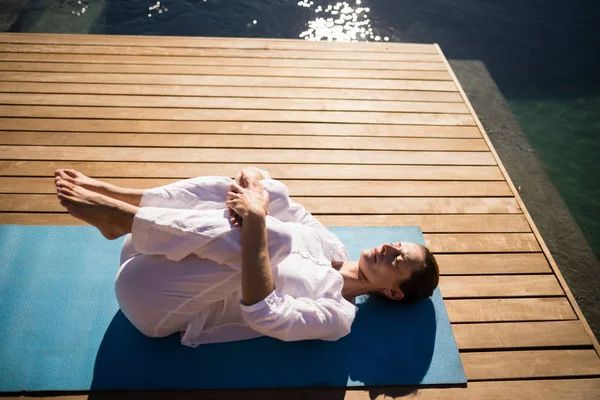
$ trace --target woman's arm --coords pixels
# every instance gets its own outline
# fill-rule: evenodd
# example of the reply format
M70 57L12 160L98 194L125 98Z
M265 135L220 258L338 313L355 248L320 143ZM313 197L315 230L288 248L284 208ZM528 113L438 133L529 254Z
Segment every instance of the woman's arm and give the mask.
M267 208L269 201L269 196L267 191L263 189L258 179L252 179L242 171L241 175L240 184L236 183L231 185L231 190L227 196L227 204L243 221L242 228L241 253L242 259L242 303L246 305L255 304L263 300L274 291L275 287L270 264L266 224ZM242 224L235 216L231 219L237 224Z
M356 307L341 297L341 285L340 290L333 293L332 297L316 299L304 298L297 298L274 291L261 301L249 306L242 304L241 309L244 320L252 329L264 335L279 339L283 341L293 341L317 339L322 340L334 341L349 334L356 314Z
M274 280L272 275L268 249L268 244L266 224L266 216L251 214L243 218L244 222L242 229L242 302L246 305L251 305L259 302L266 298L275 288Z

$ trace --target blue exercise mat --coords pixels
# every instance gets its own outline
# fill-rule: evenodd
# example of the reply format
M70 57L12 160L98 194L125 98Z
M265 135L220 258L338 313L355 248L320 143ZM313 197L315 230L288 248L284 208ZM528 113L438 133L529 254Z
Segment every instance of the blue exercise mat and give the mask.
M373 298L360 298L358 313L350 335L336 342L310 341L287 343L266 337L240 342L205 345L194 348L182 346L177 335L161 339L150 339L138 332L119 311L114 292L114 279L118 266L121 241L107 241L92 227L30 226L0 225L0 391L55 391L74 390L256 388L326 386L333 387L386 385L453 384L465 383L466 379L450 324L438 289L432 299L409 305L388 304ZM357 259L361 249L397 240L424 243L419 227L375 228L337 227L331 229L347 245L351 259Z

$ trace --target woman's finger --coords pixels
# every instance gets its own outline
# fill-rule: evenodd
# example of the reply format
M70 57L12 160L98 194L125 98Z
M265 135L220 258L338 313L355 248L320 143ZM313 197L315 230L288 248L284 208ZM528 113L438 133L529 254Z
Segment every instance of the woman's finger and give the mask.
M230 191L234 192L239 193L243 192L244 188L238 184L236 183L232 183L230 187Z

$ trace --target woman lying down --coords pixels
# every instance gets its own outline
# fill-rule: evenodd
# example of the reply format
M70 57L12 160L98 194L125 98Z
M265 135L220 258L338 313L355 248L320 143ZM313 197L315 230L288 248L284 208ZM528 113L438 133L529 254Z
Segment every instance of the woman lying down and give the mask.
M123 313L140 332L151 337L164 337L180 331L182 344L194 347L201 344L244 340L265 335L285 341L316 339L335 341L349 333L357 311L353 301L357 295L373 294L400 302L411 302L429 297L438 284L439 276L437 263L429 250L418 244L406 242L385 243L378 247L362 251L358 261L349 261L343 244L304 208L291 200L285 184L269 178L268 172L248 166L233 180L227 177L199 177L148 190L123 188L88 177L75 170L62 169L55 172L55 181L58 199L71 215L97 228L110 241L126 234L115 284L117 299Z

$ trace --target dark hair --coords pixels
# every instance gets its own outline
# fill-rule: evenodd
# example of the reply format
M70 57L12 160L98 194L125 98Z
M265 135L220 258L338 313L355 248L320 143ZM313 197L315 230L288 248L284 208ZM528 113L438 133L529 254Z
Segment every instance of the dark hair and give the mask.
M390 299L386 296L380 293L374 293L378 298L397 303L409 303L425 299L431 296L439 283L439 270L437 262L434 256L429 249L422 245L418 245L423 249L425 257L425 261L418 270L414 271L411 276L399 284L399 288L404 294L403 298L399 300Z

